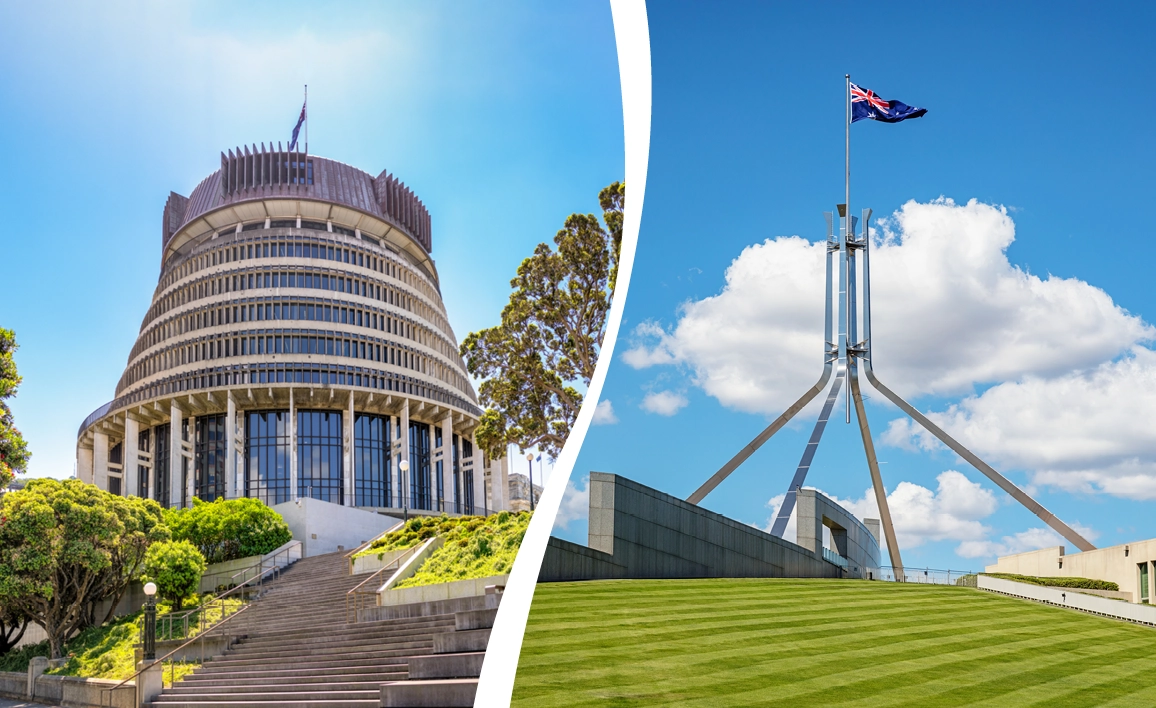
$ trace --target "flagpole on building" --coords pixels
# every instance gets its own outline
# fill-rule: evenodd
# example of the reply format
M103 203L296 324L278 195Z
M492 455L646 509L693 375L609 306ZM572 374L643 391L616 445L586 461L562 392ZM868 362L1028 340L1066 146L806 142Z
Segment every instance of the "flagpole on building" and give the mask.
M305 152L308 156L308 139L309 133L308 129L309 123L309 116L307 107L308 101L308 88L306 83L304 91L305 124Z
M852 220L850 206L850 142L851 108L851 88L850 75L845 74L846 94L845 133L845 191L844 214L844 268L850 267L850 260L847 256L848 243L853 236L851 230ZM854 317L854 314L847 305L850 301L849 289L845 296L844 308L845 314L845 331L850 335L850 318ZM851 424L851 398L849 394L846 398L846 423ZM849 354L844 350L847 365L849 371L850 359Z

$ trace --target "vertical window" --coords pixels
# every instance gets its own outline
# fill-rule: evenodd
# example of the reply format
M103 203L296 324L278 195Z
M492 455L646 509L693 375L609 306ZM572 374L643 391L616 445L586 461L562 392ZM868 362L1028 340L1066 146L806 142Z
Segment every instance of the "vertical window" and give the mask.
M430 451L430 436L429 425L411 420L409 426L410 465L409 474L409 507L419 509L432 509L431 488Z
M342 413L326 411L297 411L298 495L339 504L343 504L343 446Z
M194 495L203 501L210 502L225 496L226 488L225 464L226 460L226 415L204 416L196 418Z
M440 458L435 464L435 471L434 469L436 492L436 499L437 503L436 510L445 512L446 508L443 472L444 472L444 462Z
M469 514L476 514L473 481L474 470L472 468L463 472L463 509L462 513ZM463 438L462 441L462 457L466 460L471 460L473 453L472 446L472 442Z
M355 418L355 442L354 471L355 505L361 507L381 507L400 506L391 503L390 419L386 417L358 414Z
M130 461L130 464L136 462L138 465L138 486L137 495L145 499L149 498L149 467L138 463L140 461ZM138 436L138 448L139 452L146 453L150 453L150 429L145 429L140 432ZM156 460L154 457L154 465Z
M247 497L257 498L270 506L290 500L290 472L289 415L287 411L263 411L247 413L245 434L246 448L246 463L245 493ZM265 372L261 371L261 382L265 383Z

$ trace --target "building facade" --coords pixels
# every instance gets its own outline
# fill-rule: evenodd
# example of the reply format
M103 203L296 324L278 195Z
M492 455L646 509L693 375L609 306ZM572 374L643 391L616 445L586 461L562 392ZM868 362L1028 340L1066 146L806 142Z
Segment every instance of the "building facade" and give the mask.
M1080 577L1116 582L1120 598L1135 603L1156 605L1156 539L1145 540L1066 555L1064 546L1051 547L997 558L997 563L985 567L986 573L1009 573L1040 577Z
M443 304L432 249L431 215L415 194L391 174L372 175L339 162L261 144L221 154L221 168L202 181L188 198L172 192L164 207L159 281L112 401L95 410L79 428L77 447L77 476L113 493L146 496L172 508L191 505L193 499L255 497L273 505L306 497L366 509L462 514L490 512L482 453L472 437L481 413Z

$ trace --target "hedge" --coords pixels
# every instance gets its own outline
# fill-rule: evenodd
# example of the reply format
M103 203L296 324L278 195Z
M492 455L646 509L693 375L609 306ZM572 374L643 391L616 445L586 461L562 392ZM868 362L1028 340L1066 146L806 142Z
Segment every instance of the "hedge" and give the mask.
M230 500L218 499L210 504L195 498L191 508L166 510L166 522L172 533L172 540L185 540L195 545L209 564L269 553L289 541L293 536L283 518L260 500L252 498L240 498Z

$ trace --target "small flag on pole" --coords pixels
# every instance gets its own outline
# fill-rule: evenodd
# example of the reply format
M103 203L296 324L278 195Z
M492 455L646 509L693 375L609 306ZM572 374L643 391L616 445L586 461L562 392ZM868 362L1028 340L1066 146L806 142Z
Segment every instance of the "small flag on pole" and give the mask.
M306 105L303 105L299 118L292 132L292 136L288 150L292 152L295 148L298 140L299 133L306 118Z
M851 123L864 119L870 119L887 123L894 123L909 119L923 117L928 109L911 107L897 100L888 101L881 98L870 89L863 89L852 83L850 87L851 95Z

